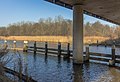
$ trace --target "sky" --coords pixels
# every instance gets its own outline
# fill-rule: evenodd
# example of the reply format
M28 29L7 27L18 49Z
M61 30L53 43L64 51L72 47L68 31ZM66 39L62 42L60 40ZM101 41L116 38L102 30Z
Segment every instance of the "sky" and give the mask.
M9 26L7 25L23 21L29 21L36 22L41 18L45 18L45 19L49 17L55 18L53 17L58 16L60 15L64 17L66 19L71 19L72 21L73 15L72 11L73 13L73 11L69 9L67 9L63 7L50 3L43 0L0 0L0 27L5 26ZM105 21L100 20L90 16L86 15L84 15L84 23L88 22L93 23L97 21L99 21L104 24L107 24L111 26L113 26L116 24L109 23Z

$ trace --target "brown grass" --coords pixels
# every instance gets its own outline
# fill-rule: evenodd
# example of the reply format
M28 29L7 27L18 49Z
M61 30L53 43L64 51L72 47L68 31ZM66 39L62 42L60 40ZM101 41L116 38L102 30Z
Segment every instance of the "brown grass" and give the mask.
M20 40L24 41L25 40L30 41L34 41L47 42L56 42L69 43L67 42L71 43L72 42L72 38L70 35L69 37L65 36L10 36L8 37L0 36L0 39L3 40ZM84 43L96 43L98 39L99 42L104 41L110 39L107 37L100 37L96 36L92 36L90 37L85 37L84 39Z

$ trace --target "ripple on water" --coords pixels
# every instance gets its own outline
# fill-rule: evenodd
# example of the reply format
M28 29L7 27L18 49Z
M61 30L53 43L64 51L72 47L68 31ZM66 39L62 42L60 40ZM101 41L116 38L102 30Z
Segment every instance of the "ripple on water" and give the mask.
M119 79L120 74L120 70L115 68L110 68L109 66L100 64L93 63L89 63L88 65L88 63L81 65L74 65L72 64L72 60L64 60L63 58L59 59L57 57L49 56L48 55L47 60L44 55L38 54L34 55L33 53L27 53L25 54L21 52L22 58L23 56L25 60L28 64L29 76L33 76L31 77L33 78L39 82L120 82L120 77ZM8 63L10 64L6 65L12 68L12 63Z

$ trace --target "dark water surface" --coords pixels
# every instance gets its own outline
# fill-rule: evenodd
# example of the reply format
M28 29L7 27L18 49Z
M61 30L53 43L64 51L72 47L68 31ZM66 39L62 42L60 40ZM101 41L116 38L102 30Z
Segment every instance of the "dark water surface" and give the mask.
M22 59L23 57L23 63L27 63L28 69L28 75L39 82L120 82L120 69L114 68L115 67L110 67L107 65L99 64L90 62L82 65L73 65L73 63L72 59L67 60L67 59L60 58L53 56L44 57L46 56L43 54L38 53L35 55L32 53L23 53L22 51L20 52ZM101 47L91 46L90 49L90 51L94 52L105 53L111 53L111 48L109 47ZM10 51L8 55L10 56L8 57L13 57L13 60L6 65L8 67L12 69L14 69L14 64L16 60L16 54L18 54L19 53L14 54L14 52ZM120 48L116 48L116 54L119 55L120 53ZM50 48L51 47L57 48L56 47L58 46L51 44ZM39 46L43 45L44 47L44 44L39 44ZM65 45L63 48L66 49ZM28 45L33 45L32 43ZM12 55L14 56L11 56Z
M28 70L29 76L33 76L31 77L39 82L120 82L120 77L119 79L120 73L120 69L113 68L106 65L94 63L90 62L92 63L88 63L81 65L73 65L73 63L71 59L69 60L61 58L60 60L59 58L52 56L48 56L47 59L44 55L38 54L34 55L33 53L23 53L21 52L22 57L23 57L25 62L27 62L28 66ZM14 62L10 62L7 66L8 67L12 69L13 69L14 64L12 63Z

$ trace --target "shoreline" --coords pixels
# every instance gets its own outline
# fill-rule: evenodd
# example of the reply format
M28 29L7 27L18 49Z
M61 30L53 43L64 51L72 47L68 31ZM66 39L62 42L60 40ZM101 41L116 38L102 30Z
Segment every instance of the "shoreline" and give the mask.
M32 41L45 42L55 42L68 43L72 43L72 37L70 36L10 36L6 37L4 36L0 36L0 40L10 40L23 41ZM97 43L97 41L100 42L110 39L109 37L102 37L96 36L92 36L88 37L90 36L85 36L84 41L85 44L92 43Z

